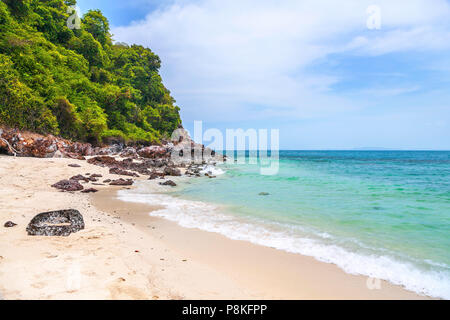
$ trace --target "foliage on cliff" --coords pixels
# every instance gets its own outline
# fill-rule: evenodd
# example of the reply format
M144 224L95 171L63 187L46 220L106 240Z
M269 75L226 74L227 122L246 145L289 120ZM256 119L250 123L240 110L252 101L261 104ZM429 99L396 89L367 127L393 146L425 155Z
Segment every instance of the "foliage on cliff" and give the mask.
M110 32L108 20L97 10L88 12L81 20L81 29L69 29L67 23L72 14L68 6L75 5L75 0L0 0L0 124L43 133L49 133L72 139L98 143L110 138L120 138L127 141L154 142L172 133L181 123L179 110L169 92L163 85L159 72L161 62L159 57L149 49L138 45L114 44Z

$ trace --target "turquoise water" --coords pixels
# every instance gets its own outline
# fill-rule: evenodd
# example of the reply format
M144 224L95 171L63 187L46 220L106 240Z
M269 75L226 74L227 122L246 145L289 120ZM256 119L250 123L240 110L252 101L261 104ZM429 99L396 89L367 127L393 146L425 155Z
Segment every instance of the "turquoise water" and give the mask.
M349 273L365 275L390 281L417 292L448 299L450 298L450 152L350 151L281 151L278 175L268 176L261 175L258 165L228 163L221 167L225 173L214 179L202 178L190 179L170 195L191 201L197 207L182 211L189 203L160 214L185 225L222 233L234 239L242 239L292 252L314 256L319 260L334 263ZM268 196L258 195L262 192L268 192Z

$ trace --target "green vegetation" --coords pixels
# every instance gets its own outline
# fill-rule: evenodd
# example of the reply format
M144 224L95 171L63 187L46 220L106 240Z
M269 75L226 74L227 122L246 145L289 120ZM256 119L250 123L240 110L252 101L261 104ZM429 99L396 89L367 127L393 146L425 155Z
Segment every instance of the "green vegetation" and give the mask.
M109 28L109 23L99 10L90 11L81 19L81 29L68 29L67 22L72 13L68 6L76 4L74 0L0 0L0 124L43 133L50 133L71 139L99 143L110 138L119 138L129 142L156 142L172 133L181 123L179 110L169 92L163 85L159 72L161 62L158 56L149 49L138 45L113 44Z

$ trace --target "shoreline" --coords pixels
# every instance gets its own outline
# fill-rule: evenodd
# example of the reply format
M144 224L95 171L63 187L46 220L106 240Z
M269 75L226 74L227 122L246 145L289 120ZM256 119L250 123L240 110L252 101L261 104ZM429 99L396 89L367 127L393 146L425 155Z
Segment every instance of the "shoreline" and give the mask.
M430 299L384 281L381 282L381 290L369 290L366 285L367 277L351 275L346 273L334 265L318 261L313 258L257 245L244 241L231 240L222 235L201 230L184 228L175 223L161 218L153 217L147 213L160 207L122 201L116 198L116 192L123 187L95 186L100 190L97 194L64 193L50 187L56 181L87 172L103 174L103 179L120 177L108 174L108 169L88 164L84 161L65 159L16 158L0 156L0 180L5 190L0 198L5 205L0 210L1 225L10 219L19 225L8 229L0 227L0 291L4 299L256 299ZM65 238L49 237L31 237L26 235L25 228L33 216L41 212L69 208L77 209L84 215L86 229ZM67 167L72 163L80 164L81 168ZM78 286L72 283L78 279Z
M252 243L247 241L233 240L223 235L198 229L185 228L173 221L158 217L150 216L149 213L158 209L150 206L138 215L131 215L127 214L129 206L133 206L137 203L123 201L118 199L114 190L106 190L93 196L93 204L103 211L110 211L112 207L121 208L124 220L137 226L145 232L150 232L148 226L155 227L159 235L164 237L164 241L170 248L225 274L253 292L258 292L258 299L308 300L315 299L335 300L348 299L431 299L427 296L422 296L385 281L381 281L381 289L371 290L367 288L367 276L353 275L346 273L336 265L319 261L314 258ZM140 208L144 209L146 205L139 203Z

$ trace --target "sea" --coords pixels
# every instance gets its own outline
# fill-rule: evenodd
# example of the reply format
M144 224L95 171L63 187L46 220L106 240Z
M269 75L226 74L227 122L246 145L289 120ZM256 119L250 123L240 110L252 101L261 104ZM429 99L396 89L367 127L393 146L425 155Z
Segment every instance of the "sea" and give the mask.
M385 280L415 292L437 298L450 299L450 151L279 151L277 173L270 175L261 174L262 163L249 156L246 161L232 161L212 167L205 167L203 172L209 172L217 178L212 179L207 177L184 179L177 188L149 192L147 180L140 182L135 189L120 191L119 196L122 200L164 205L164 209L150 213L176 222L182 226L219 233L232 239L249 241L253 243L313 257L320 261L335 264L349 274L364 275L371 278Z

